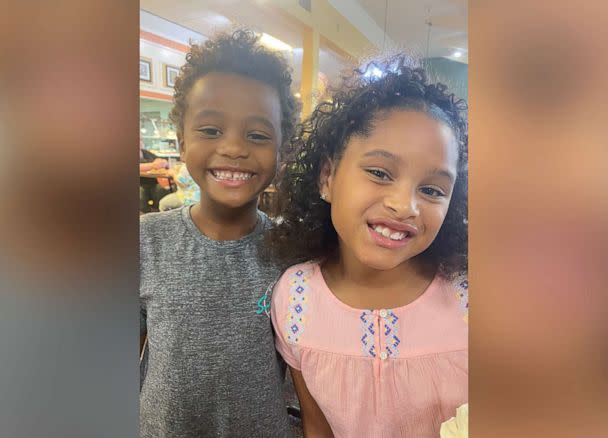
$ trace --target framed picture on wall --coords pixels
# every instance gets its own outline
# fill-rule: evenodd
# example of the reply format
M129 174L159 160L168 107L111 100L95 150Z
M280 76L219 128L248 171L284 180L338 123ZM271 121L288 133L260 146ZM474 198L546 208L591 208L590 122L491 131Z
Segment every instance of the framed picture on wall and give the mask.
M140 57L139 68L139 75L140 81L148 82L152 82L152 60L144 57Z
M171 65L164 64L163 72L164 84L165 87L172 88L175 86L175 81L179 73L179 67Z

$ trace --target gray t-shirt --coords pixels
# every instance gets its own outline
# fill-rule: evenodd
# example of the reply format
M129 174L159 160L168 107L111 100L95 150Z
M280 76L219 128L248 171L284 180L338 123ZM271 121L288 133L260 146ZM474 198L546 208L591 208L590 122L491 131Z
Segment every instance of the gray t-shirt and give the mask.
M140 398L140 437L286 437L291 435L282 389L283 373L275 351L270 320L265 313L256 314L258 300L279 274L277 267L264 263L260 258L256 248L261 242L262 234L272 223L261 211L257 226L252 233L236 241L215 241L206 237L197 229L190 216L190 206L175 210L142 216L140 226L140 293L142 334L147 328L148 342L147 362Z

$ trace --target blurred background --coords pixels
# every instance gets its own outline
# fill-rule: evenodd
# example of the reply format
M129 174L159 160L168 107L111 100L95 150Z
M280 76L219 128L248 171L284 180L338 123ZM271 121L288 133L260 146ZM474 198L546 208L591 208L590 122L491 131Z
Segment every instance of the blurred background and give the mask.
M294 86L304 104L322 96L320 84L331 83L342 66L358 65L356 60L403 45L424 59L463 97L468 91L470 130L470 380L471 434L475 437L597 437L606 435L607 296L608 150L608 101L606 25L608 2L596 0L512 1L488 0L450 1L385 0L373 1L182 1L59 0L3 3L0 18L0 199L0 395L0 435L8 437L78 437L137 436L139 376L138 359L138 186L136 143L161 154L173 151L171 129L166 122L172 91L163 80L163 64L180 67L188 40L208 37L215 28L241 22L284 43L298 81ZM141 60L150 59L150 78Z

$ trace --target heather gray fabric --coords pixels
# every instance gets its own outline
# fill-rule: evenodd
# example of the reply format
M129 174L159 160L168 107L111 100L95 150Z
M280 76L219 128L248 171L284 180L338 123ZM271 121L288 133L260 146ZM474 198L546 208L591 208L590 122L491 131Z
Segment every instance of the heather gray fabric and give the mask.
M149 350L140 400L140 436L147 437L286 437L291 435L282 389L283 375L275 352L270 319L264 314L256 315L257 301L279 274L277 268L260 262L256 249L264 231L272 222L260 212L258 224L252 233L237 241L213 241L201 234L192 221L189 206L175 210L142 216L140 226L140 292L142 333L147 329Z

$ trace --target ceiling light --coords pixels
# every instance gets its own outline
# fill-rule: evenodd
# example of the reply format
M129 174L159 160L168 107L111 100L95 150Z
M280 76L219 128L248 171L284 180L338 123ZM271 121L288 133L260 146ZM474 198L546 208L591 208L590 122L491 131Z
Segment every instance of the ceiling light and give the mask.
M291 51L292 47L282 41L267 34L263 33L260 39L260 43L272 50L283 51Z
M373 76L375 78L380 78L383 76L383 72L377 67L372 67L374 68L369 69L365 72L364 77L369 78Z
M462 56L462 52L458 50L454 52L452 56L456 58L460 58Z
M209 14L208 19L208 21L218 26L227 26L231 24L230 20L224 16L219 14Z

